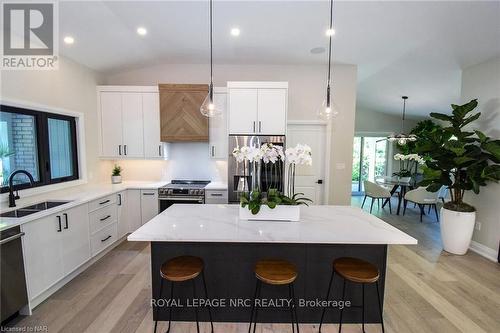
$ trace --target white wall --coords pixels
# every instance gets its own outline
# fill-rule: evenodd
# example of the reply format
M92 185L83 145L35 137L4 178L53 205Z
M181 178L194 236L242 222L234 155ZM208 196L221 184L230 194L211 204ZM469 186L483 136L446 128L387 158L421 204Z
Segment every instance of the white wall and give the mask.
M59 57L59 70L47 71L37 71L27 70L1 71L1 98L7 100L13 100L23 103L38 104L53 108L58 108L83 113L85 126L85 151L88 180L92 182L102 181L101 163L98 159L97 122L97 108L96 85L100 84L101 77L96 72L63 57Z
M225 86L227 81L289 81L289 120L317 120L317 112L324 98L326 77L326 67L317 65L290 66L270 65L215 65L214 70L215 86ZM354 122L357 76L357 67L349 65L336 65L333 70L333 97L340 110L340 114L335 120L332 127L331 172L330 203L350 205L350 184L352 164L352 144L354 132ZM155 85L159 83L207 83L209 75L207 65L193 64L160 65L123 72L110 74L106 78L106 84L123 85ZM129 167L125 161L124 168ZM212 165L208 168L216 168Z
M487 135L495 139L500 139L500 57L468 68L463 71L462 78L462 102L465 103L477 97L479 104L477 110L483 113L477 122L478 128ZM481 230L475 230L473 240L491 249L495 252L498 251L500 236L500 184L494 183L489 183L487 187L482 187L479 195L468 195L465 199L477 208L477 221L481 223Z

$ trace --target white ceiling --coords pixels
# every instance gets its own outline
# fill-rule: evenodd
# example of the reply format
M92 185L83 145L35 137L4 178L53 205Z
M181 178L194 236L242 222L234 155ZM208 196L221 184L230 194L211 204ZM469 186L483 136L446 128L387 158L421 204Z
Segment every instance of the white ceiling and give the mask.
M414 115L425 115L433 111L447 111L449 103L459 103L461 69L500 56L500 1L415 1L336 1L334 9L336 34L334 38L334 59L338 62L358 65L358 107L397 114L401 112L401 95L409 95L408 112ZM208 63L208 1L68 1L60 3L60 36L71 35L75 37L75 44L70 46L61 43L62 54L93 69L107 73L161 63ZM311 54L310 49L317 47L327 47L328 40L323 33L328 25L329 1L216 1L214 5L214 55L216 64L325 64L327 54ZM241 28L241 34L238 38L230 37L229 30L234 26ZM135 31L139 25L149 29L146 37L139 37Z

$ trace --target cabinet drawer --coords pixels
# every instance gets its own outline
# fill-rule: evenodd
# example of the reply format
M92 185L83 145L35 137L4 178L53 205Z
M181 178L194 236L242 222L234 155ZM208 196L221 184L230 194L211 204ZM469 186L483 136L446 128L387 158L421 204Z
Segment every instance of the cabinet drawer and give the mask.
M114 205L109 205L102 208L94 211L89 214L90 228L91 235L92 234L106 226L111 224L117 221L117 204L112 204Z
M117 240L117 223L114 223L100 230L91 236L91 242L92 256L94 256L112 244Z
M115 204L117 199L116 198L116 194L113 194L108 196L89 202L89 212L91 212L100 208L110 205Z
M205 203L208 204L224 204L228 202L228 194L227 190L205 190Z

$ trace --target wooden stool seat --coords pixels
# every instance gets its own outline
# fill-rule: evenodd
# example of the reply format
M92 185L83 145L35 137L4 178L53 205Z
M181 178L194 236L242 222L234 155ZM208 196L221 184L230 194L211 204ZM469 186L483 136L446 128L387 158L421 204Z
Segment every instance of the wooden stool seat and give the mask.
M198 257L190 256L180 256L169 260L162 265L160 270L160 274L163 279L174 282L180 282L190 280L196 278L203 270L204 264L202 259Z
M337 273L345 279L352 282L359 283L373 283L379 280L379 271L377 267L370 263L360 259L356 258L347 257L343 257L337 259L333 261L333 268L335 271Z
M289 284L294 282L297 277L297 272L296 268L293 264L289 262L284 260L274 259L265 259L257 262L255 266L255 272L256 278L265 283L273 285L284 285Z

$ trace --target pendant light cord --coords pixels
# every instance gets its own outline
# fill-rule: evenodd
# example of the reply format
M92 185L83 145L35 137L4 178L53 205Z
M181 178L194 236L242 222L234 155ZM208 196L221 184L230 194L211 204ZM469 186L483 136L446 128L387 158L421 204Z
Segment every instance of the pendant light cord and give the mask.
M210 28L210 88L209 86L210 101L213 102L213 39L212 35L213 35L212 29L213 23L212 24L213 8L213 0L210 0L209 18Z
M333 0L330 0L330 23L329 27L330 31L329 36L329 48L328 67L328 78L327 83L328 81L328 87L330 86L331 74L331 56L332 42L332 38L333 18Z
M406 96L401 97L403 98L403 104L404 102L403 107L402 120L401 129L401 133L404 133L404 129L405 113L406 105L406 101L408 97Z

